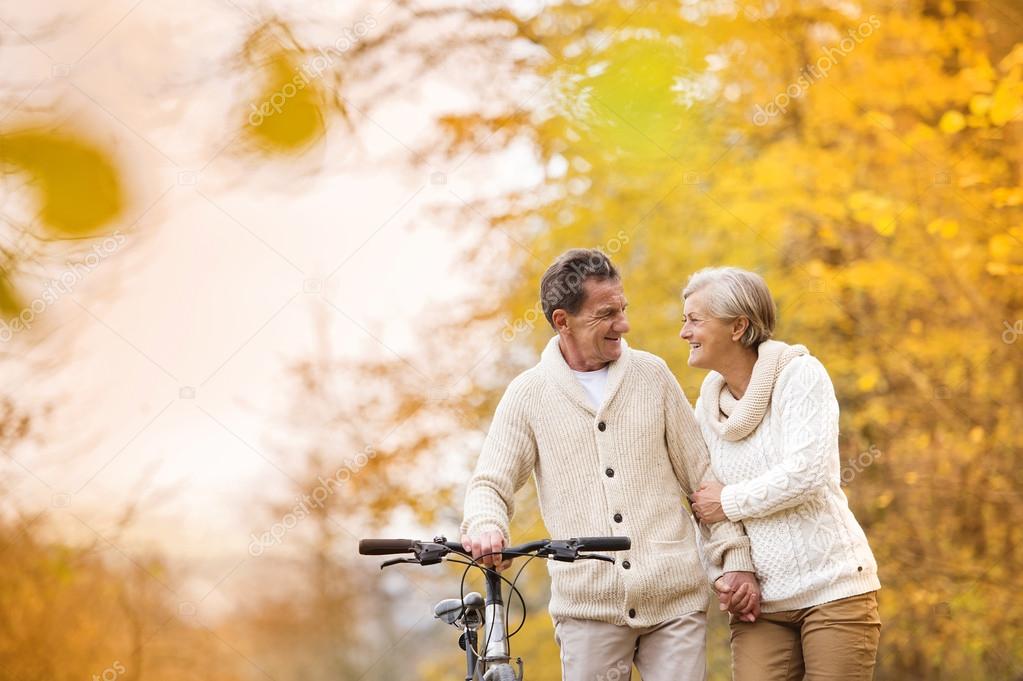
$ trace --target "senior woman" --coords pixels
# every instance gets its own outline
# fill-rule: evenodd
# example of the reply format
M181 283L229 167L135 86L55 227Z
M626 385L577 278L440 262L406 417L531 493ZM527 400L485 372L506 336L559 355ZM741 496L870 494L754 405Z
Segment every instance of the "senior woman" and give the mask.
M760 596L761 614L754 623L730 617L733 677L734 681L834 680L853 681L872 679L880 631L876 592L880 587L875 559L841 489L838 438L839 408L827 370L805 347L771 340L777 312L768 287L758 274L735 268L710 268L693 274L684 291L684 323L679 336L690 344L689 366L710 370L701 387L695 413L710 452L713 471L722 484L705 484L692 496L694 511L701 522L742 521L751 542L752 555L761 593L729 593L726 585L716 584L723 607Z

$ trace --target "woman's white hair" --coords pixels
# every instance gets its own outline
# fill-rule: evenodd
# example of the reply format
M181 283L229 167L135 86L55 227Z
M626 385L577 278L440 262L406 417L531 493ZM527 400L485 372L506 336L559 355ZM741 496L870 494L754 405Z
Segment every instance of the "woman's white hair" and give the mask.
M765 280L757 273L734 267L716 267L703 269L691 275L682 293L683 301L698 291L704 291L707 313L714 318L731 322L744 316L750 322L740 341L745 347L755 347L772 336L776 322L776 307Z

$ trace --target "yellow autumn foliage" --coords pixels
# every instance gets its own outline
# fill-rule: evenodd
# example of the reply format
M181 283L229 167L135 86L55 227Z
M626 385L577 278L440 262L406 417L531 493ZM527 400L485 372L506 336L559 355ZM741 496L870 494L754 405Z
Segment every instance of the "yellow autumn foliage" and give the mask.
M651 3L633 8L624 29L610 21L622 7L614 1L550 6L519 29L552 55L532 65L529 74L586 88L609 83L620 93L599 122L568 106L543 109L543 118L512 123L542 161L564 159L564 175L546 178L541 202L512 201L518 212L497 210L491 219L523 245L477 255L481 262L501 262L503 283L513 262L518 286L494 286L479 317L499 324L521 318L535 304L537 283L547 263L568 247L601 247L623 268L632 321L631 344L664 356L693 400L703 376L686 365L686 346L679 340L680 290L689 274L704 266L731 264L758 270L768 279L780 307L779 339L805 343L829 368L842 408L842 451L851 505L865 528L881 565L883 631L877 679L1014 679L1023 661L1023 601L1015 597L1023 564L1023 500L1016 490L1023 486L1023 354L1023 148L1021 31L998 19L1000 8L949 2L857 2L845 5L784 1L731 5ZM492 370L507 379L527 364L550 332L541 321L508 343L507 360ZM724 632L713 630L711 679L728 679ZM556 664L549 647L531 637L519 651L535 668ZM473 138L474 121L453 116L445 122L454 137ZM567 27L583 24L602 39L584 40ZM989 28L997 23L1007 31L992 42ZM693 45L692 54L677 58L678 45ZM602 134L575 134L583 125ZM663 89L689 95L671 98Z

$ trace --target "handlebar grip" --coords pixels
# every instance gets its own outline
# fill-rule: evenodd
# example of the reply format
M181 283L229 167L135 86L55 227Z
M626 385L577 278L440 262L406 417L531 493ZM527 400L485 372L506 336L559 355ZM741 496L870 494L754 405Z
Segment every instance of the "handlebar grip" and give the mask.
M581 537L576 539L579 551L622 551L631 549L631 541L629 537L615 536L610 537Z
M409 553L413 552L416 541L407 539L364 539L359 541L359 545L358 550L361 555L385 555Z

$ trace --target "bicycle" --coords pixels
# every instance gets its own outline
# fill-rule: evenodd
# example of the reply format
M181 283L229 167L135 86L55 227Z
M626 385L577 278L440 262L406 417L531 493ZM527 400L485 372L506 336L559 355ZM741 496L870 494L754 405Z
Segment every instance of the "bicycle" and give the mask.
M444 561L467 565L462 575L459 598L444 599L434 606L434 618L462 630L458 644L466 654L466 681L522 681L524 672L521 657L515 659L518 672L512 667L509 641L522 627L526 618L525 600L515 585L524 568L536 557L565 562L588 559L616 562L613 557L591 553L579 554L583 551L620 551L632 548L629 537L589 537L560 540L545 539L505 548L500 553L498 561L519 557L529 557L510 582L494 569L483 566L457 543L440 536L430 541L399 539L364 539L359 542L359 553L363 555L390 555L411 553L414 557L387 560L380 565L381 569L397 564L410 563L424 566L438 564ZM509 600L514 593L522 604L522 619L515 631L508 633L501 582L509 584ZM465 577L474 566L485 574L485 597L476 592L465 594ZM484 633L482 656L478 647L480 628ZM469 561L446 558L453 553L465 557Z

